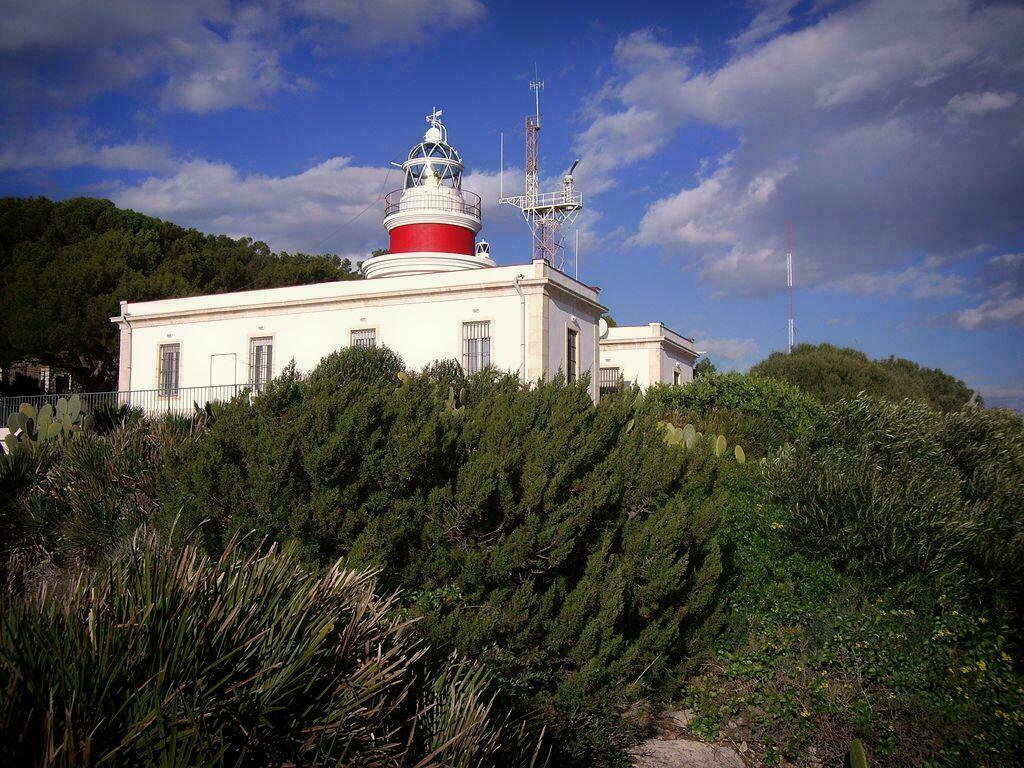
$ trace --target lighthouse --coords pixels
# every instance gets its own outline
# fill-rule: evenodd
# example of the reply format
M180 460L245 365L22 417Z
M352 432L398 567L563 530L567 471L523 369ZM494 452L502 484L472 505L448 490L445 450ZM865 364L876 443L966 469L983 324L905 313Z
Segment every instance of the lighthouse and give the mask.
M458 152L448 141L447 129L441 120L442 112L436 109L426 118L428 127L421 141L413 146L402 166L404 186L385 196L384 223L390 238L389 253L369 258L361 266L366 278L392 277L481 268L494 266L486 242L476 243L476 237L482 226L480 196L462 188L463 162Z

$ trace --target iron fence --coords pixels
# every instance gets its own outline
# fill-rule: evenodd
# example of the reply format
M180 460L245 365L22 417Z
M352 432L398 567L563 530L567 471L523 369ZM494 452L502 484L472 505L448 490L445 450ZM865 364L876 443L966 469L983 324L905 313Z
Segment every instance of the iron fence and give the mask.
M68 398L75 394L80 398L83 410L91 412L100 407L118 408L124 406L140 409L147 417L158 417L164 415L191 415L196 407L202 408L209 403L227 401L248 390L249 385L231 385L179 388L172 394L160 389L124 391L89 392L62 394L26 395L0 398L0 426L6 426L10 413L17 411L22 403L28 403L38 411L47 402L54 407L60 398Z
M479 195L465 190L453 190L433 192L425 191L421 188L415 188L410 190L400 189L390 192L385 198L385 217L401 212L421 210L446 211L466 214L477 218L481 217L481 199ZM414 192L403 199L403 194L408 191Z

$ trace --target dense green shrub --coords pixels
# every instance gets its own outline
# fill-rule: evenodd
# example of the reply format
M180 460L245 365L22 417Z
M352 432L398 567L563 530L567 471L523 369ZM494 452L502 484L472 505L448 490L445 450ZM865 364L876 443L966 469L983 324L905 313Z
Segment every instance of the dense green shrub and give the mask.
M1024 421L1008 413L988 412L938 413L922 403L907 400L897 404L863 395L854 400L833 404L818 425L768 466L768 477L774 497L794 510L793 534L806 546L829 557L853 571L886 583L904 583L920 578L935 589L995 603L1015 613L1024 582L1021 514L1024 486Z
M0 624L0 685L6 697L0 708L0 762L9 765L274 765L447 766L528 765L538 757L539 743L500 712L481 668L456 660L435 670L424 664L424 652L407 621L396 612L396 598L378 595L369 576L334 565L320 576L303 569L292 552L273 549L244 556L230 544L218 560L210 560L193 546L168 550L153 537L138 536L104 567L67 585L52 584L31 597L6 600Z
M760 376L729 373L704 375L685 386L655 385L649 390L644 401L644 411L660 417L675 414L679 423L692 422L701 431L719 433L762 452L791 440L811 427L823 412L821 404L813 397L787 383Z
M318 563L344 556L355 566L379 568L384 585L414 590L414 606L432 646L487 660L524 712L541 706L559 737L562 760L591 758L601 743L623 738L616 713L658 692L681 665L705 651L723 620L720 596L728 569L728 547L718 539L718 521L734 474L744 469L714 458L707 449L687 452L666 446L651 417L637 413L633 397L611 398L595 409L584 384L545 382L524 389L514 377L485 372L464 382L456 408L448 401L455 371L439 365L424 375L395 376L398 361L387 350L345 350L331 357L306 380L290 372L267 388L251 407L242 400L228 405L208 430L176 451L165 472L166 511L181 515L181 530L200 526L214 550L240 530L296 541L305 556Z
M754 765L804 764L841 765L853 737L865 741L873 768L998 766L1017 764L1024 749L1024 680L1016 669L1010 634L990 618L947 599L937 599L900 589L871 589L793 545L794 512L754 499L726 522L736 538L736 579L729 594L733 631L722 636L712 660L684 684L683 704L694 712L689 728L699 737L748 744L747 761Z
M750 369L752 374L788 382L813 395L825 404L853 398L861 392L895 401L908 398L924 402L937 409L946 411L955 410L972 400L980 404L980 397L962 381L938 369L925 368L911 361L893 357L883 360L872 360L858 350L825 344L818 345L800 344L789 353L776 352Z

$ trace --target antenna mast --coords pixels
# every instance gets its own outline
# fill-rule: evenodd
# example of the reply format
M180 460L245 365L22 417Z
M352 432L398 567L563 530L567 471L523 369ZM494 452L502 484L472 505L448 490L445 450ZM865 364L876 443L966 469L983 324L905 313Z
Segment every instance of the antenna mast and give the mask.
M557 192L543 193L539 192L539 132L541 127L540 94L545 84L537 77L529 83L535 94L535 114L526 116L525 124L526 162L524 195L499 198L499 204L508 204L520 209L532 233L532 258L546 260L561 271L565 265L560 230L572 222L583 207L582 194L574 190L573 173L578 163L578 158L563 179L562 189Z
M792 220L787 220L786 225L787 248L786 255L787 285L788 323L788 352L792 352L795 340L794 327L793 290L793 278L792 263L793 247L792 224Z

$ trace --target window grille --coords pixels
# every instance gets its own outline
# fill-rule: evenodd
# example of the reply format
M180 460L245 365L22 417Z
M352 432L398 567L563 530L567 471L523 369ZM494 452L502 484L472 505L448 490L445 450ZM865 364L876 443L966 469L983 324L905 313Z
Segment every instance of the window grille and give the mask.
M575 382L577 378L578 360L577 340L578 336L578 331L571 329L567 329L567 353L566 376L567 382L571 383Z
M351 345L357 347L372 347L376 346L376 333L375 329L359 329L351 331Z
M489 320L479 322L469 322L463 324L463 370L468 376L477 373L490 365L490 349L491 341Z
M251 338L249 357L249 384L256 391L262 391L272 378L273 362L273 341L272 337Z
M600 376L599 393L601 397L621 390L621 376L619 367L602 367L600 370Z
M180 366L180 343L162 344L159 348L158 386L161 397L174 397L178 395Z

